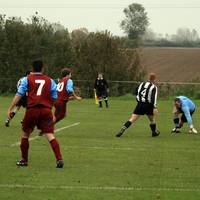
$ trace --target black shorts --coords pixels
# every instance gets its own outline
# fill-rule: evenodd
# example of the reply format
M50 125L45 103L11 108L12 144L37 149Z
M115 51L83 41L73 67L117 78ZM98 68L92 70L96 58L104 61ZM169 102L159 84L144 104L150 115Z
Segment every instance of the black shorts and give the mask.
M181 109L179 108L180 113L182 113L181 120L181 121L185 123L186 121L187 123L187 119L185 115ZM190 112L191 117L195 111L195 110L191 111Z
M25 108L27 105L27 96L26 95L22 96L22 97L16 105L17 106L21 106Z
M133 112L134 114L139 115L153 115L154 106L152 104L148 103L138 102L138 104L136 106L134 111Z
M97 97L107 98L108 96L107 91L105 90L97 90L96 93Z

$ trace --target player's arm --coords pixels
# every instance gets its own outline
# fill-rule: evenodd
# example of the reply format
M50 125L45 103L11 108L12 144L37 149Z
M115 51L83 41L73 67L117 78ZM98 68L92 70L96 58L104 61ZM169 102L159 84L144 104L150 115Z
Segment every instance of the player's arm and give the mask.
M81 100L82 98L76 95L74 91L73 82L70 78L67 82L66 89L69 95L70 95L70 99L72 99Z
M25 95L28 90L28 81L27 77L24 77L21 81L21 82L17 90L17 92L14 98L13 99L13 100L9 108L8 107L7 115L10 120L10 114L18 102L22 97L23 96Z
M154 106L154 108L157 108L157 87L154 87L152 91L151 97L151 101Z
M184 114L186 118L190 129L189 128L189 133L197 133L197 131L193 126L192 115L191 117L190 111L188 106L184 106L181 108L184 113Z
M8 109L7 114L8 119L11 119L11 113L12 111L15 107L18 102L22 97L23 96L19 96L18 95L14 96L14 97L10 106Z
M57 86L54 80L52 78L51 81L51 96L54 102L57 100Z
M57 86L54 80L52 78L51 81L51 96L53 101L53 105L57 99ZM52 113L53 115L53 121L57 121L56 120L54 113Z
M139 85L137 85L137 86L133 91L133 95L137 96L138 94Z
M107 82L104 78L103 81L104 79L104 84L106 87L107 92L109 92L109 87Z
M158 112L157 107L157 88L156 85L152 91L151 97L151 101L154 107L154 114L156 114Z

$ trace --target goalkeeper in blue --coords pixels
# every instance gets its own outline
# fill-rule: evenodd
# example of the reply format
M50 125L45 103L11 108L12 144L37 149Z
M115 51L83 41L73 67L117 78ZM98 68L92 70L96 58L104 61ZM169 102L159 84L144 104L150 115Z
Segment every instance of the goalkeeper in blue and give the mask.
M192 116L195 111L196 107L196 105L188 98L184 96L179 96L174 99L174 111L173 109L174 120L175 128L172 129L172 133L179 133L181 128L185 122L187 122L189 126L189 133L197 133L197 130L194 128L193 123ZM179 117L180 113L181 115L179 119Z

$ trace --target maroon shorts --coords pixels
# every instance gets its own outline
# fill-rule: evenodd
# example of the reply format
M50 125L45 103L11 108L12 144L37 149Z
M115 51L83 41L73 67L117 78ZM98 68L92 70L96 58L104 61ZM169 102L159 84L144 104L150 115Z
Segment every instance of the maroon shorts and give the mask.
M50 108L40 107L34 107L32 108L27 108L25 114L23 121L22 128L24 132L29 134L34 130L35 126L39 129L40 129L42 133L53 133L54 131L53 116Z
M54 105L55 109L55 113L54 114L56 119L56 123L57 122L61 120L66 116L66 112L67 108L66 109L67 105L67 101L56 101L56 103Z

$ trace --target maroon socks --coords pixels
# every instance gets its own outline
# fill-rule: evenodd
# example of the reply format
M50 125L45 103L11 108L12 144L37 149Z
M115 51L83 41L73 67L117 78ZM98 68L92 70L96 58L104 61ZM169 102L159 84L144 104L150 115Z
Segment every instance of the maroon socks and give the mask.
M62 158L60 150L60 146L57 140L55 139L54 139L50 141L51 146L54 152L56 159L57 160L62 160Z
M27 162L28 162L28 155L29 143L28 138L21 138L21 145L20 146L22 159Z

